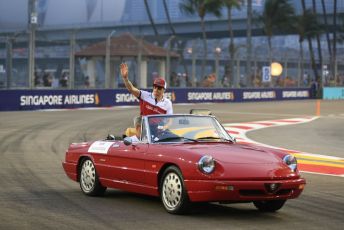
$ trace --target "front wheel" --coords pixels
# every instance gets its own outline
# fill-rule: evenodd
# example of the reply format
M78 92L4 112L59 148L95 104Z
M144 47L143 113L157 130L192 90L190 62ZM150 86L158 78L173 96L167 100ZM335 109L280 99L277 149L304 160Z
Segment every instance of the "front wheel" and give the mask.
M94 165L92 161L88 158L81 163L80 178L79 177L80 187L81 189L84 194L91 196L98 196L103 195L106 189L106 187L104 187L100 184L98 176Z
M164 171L160 185L160 196L163 204L167 212L174 214L183 214L188 210L190 203L185 187L183 178L181 172L178 168L174 166L170 166Z
M286 201L287 200L273 200L269 201L255 201L253 202L255 206L259 211L266 212L274 212L282 208Z

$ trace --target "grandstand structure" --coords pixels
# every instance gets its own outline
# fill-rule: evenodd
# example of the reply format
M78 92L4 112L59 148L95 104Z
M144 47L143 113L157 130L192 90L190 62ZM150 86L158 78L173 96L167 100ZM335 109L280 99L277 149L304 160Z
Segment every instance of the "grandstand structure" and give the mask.
M171 74L191 76L192 64L196 65L196 81L201 82L204 76L199 76L200 62L203 55L202 51L201 30L197 16L184 15L179 9L179 3L183 0L168 1L168 9L176 32L176 36L172 35L161 0L152 0L148 1L159 35L155 34L147 15L143 0L76 0L72 1L64 0L55 1L49 0L2 0L0 4L0 88L59 88L63 87L74 88L106 88L110 86L115 88L123 86L121 79L109 85L107 80L106 53L93 60L93 72L97 72L97 76L89 73L89 58L75 55L90 45L101 42L106 42L125 33L129 33L146 41L182 55L183 60L169 60L169 51L164 59L148 58L144 81L149 81L157 75L165 77L172 83ZM219 78L225 75L229 57L228 50L229 36L225 9L222 18L217 18L211 14L206 17L206 27L208 39L208 56L206 73L212 73L217 68ZM300 82L304 76L299 76L299 51L298 36L291 34L275 34L273 41L273 57L285 66L284 77L290 77L296 81ZM246 43L246 9L244 5L241 10L233 10L233 27L236 38L237 51L235 57L235 70L237 82L241 87L252 86L245 75ZM253 72L258 75L262 67L268 64L267 55L268 49L266 37L264 36L261 23L254 17L252 32L253 52L254 59L252 64ZM139 59L135 57L126 59L132 68L134 82L142 82ZM343 72L344 58L343 46L338 43L338 70ZM253 9L256 15L262 12L264 0L253 0ZM325 1L329 22L333 22L333 1ZM325 37L322 37L321 44L323 48L325 67L329 62ZM110 63L113 77L117 74L116 63L110 53ZM311 75L308 53L305 51L305 58L306 74ZM337 14L344 14L344 1L338 1ZM297 12L301 13L301 4L299 0L291 1ZM319 3L317 9L319 19L323 20L321 4ZM69 84L62 86L61 81L67 75ZM188 84L182 78L178 86L184 87ZM311 7L312 1L306 0L306 7ZM219 61L219 68L214 64ZM221 53L213 52L220 49ZM161 68L163 62L166 68ZM50 82L45 85L44 80ZM320 69L326 72L321 65ZM141 86L148 85L144 82Z

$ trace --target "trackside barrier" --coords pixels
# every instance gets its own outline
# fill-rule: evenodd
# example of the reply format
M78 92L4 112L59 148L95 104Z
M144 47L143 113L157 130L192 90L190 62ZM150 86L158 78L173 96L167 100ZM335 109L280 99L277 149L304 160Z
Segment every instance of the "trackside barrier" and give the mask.
M98 90L0 90L0 111L40 110L41 109L66 109L92 107L107 107L127 105L138 105L138 100L125 89L102 89ZM212 88L198 88L194 89L188 88L171 88L166 91L166 95L174 103L194 103L241 102L264 101L293 100L310 99L311 92L309 88L281 88L275 89L271 88L259 89L234 89Z
M344 99L344 87L324 87L323 90L323 99L333 100Z

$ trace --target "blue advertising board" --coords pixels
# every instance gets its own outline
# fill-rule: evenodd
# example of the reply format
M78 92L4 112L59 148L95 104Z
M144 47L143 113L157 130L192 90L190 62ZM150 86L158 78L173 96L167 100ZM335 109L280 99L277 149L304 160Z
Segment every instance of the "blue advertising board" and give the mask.
M324 87L323 92L323 99L333 100L344 99L344 87Z
M66 109L92 107L109 107L127 105L138 105L138 99L136 98L125 89L106 89L102 90L4 90L0 91L0 111L38 110L41 109ZM257 89L235 89L213 88L171 88L166 91L165 95L174 103L217 103L262 101L285 100L291 100L310 99L310 88L281 88L275 89L271 88Z

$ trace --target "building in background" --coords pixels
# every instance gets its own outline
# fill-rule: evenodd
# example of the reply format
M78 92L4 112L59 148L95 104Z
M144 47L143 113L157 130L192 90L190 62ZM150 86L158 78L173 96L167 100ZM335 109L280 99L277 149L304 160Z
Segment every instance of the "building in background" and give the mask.
M124 30L133 25L139 25L136 29L135 35L142 35L147 39L152 32L145 5L143 0L37 0L36 9L38 16L38 26L36 50L36 72L47 70L57 76L62 75L69 67L71 36L73 32L77 33L76 51L95 41L103 41L116 28ZM28 83L26 77L28 51L27 47L28 9L28 0L0 0L0 84L5 81L8 52L7 48L9 40L13 42L12 87L24 87ZM298 69L299 45L297 35L280 36L276 35L272 40L275 57L286 63L290 62L288 74L298 75L294 69ZM221 63L219 73L223 76L225 65L229 60L228 45L229 40L226 26L222 30L221 36L208 32L213 37L208 39L208 61L207 72L213 71L214 62L217 56ZM235 68L237 73L244 72L243 67L240 67L240 61L244 62L246 57L245 40L245 30L246 26L244 22L247 16L246 7L246 1L240 10L233 9L234 28L241 31L241 35L236 34L235 43L238 47L235 58L239 66ZM179 4L184 0L166 0L167 5L172 23L185 26L190 29L199 28L197 15L192 16L183 14L179 9ZM191 58L195 57L198 61L202 58L202 41L179 33L177 29L177 35L188 41L179 41L184 47L179 46L180 51L184 51L186 63L190 72ZM163 0L148 0L150 11L157 25L162 25L159 32L164 34L161 39L167 41L170 35L168 30L163 31L167 21ZM259 69L259 64L264 64L267 50L267 40L265 36L255 36L251 39L254 46L253 53L260 61L254 69ZM254 13L260 15L266 0L252 0ZM343 45L338 43L337 46L338 64L344 63L343 50ZM76 71L76 83L83 82L83 76L77 76L81 72L78 64L86 60L77 60ZM301 0L290 0L298 13L302 12ZM331 14L333 10L333 0L325 1L327 13ZM337 12L343 14L344 10L344 1L337 1ZM211 23L218 19L212 15L207 15L206 20L210 21L209 28L215 26ZM323 36L321 42L326 58L327 46L325 36ZM192 55L185 51L194 45L198 54ZM303 42L306 60L309 64L309 56L307 48L307 42ZM322 15L322 8L320 0L316 0L318 13ZM223 9L222 25L226 25L227 11ZM178 72L185 73L185 68L180 66L173 67ZM307 9L312 6L314 0L305 0ZM220 47L221 53L216 56L213 50ZM98 66L99 70L104 67L103 63L99 62ZM84 30L78 33L79 28ZM154 40L154 35L149 37ZM319 53L315 52L316 58ZM240 23L235 24L235 20ZM311 65L307 64L307 69Z

